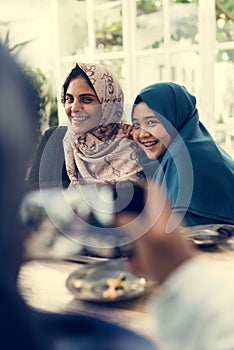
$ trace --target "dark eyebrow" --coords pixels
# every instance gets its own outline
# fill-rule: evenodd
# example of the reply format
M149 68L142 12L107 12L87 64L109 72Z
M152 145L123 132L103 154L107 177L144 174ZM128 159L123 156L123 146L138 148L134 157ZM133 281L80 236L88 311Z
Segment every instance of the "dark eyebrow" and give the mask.
M145 120L150 119L152 119L153 118L158 120L157 116L154 114L147 116L144 117Z
M88 93L84 93L79 95L81 97L87 96L96 97L97 98L96 94Z
M87 96L94 97L98 97L94 94L88 93L84 93L79 95L81 97ZM73 95L69 93L66 93L66 96L70 96L73 97Z
M152 115L143 117L144 120L153 119L151 118L158 120L159 122L159 120L155 114ZM132 120L136 119L134 120L138 120L138 118L133 116L132 119Z

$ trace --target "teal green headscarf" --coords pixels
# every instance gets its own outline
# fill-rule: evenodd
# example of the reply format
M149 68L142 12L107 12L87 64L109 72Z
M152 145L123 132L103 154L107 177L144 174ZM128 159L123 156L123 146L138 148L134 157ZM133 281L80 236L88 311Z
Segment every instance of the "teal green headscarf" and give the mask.
M174 211L181 215L181 219L184 219L184 223L189 226L206 224L223 223L234 224L234 160L218 146L199 119L198 111L196 107L196 98L187 91L185 87L169 82L163 82L148 86L141 91L136 98L134 104L136 104L141 100L145 102L148 106L157 116L168 132L172 137L172 141L164 155L157 159L152 161L147 158L144 152L140 149L140 159L147 176L152 179L166 190L169 200Z

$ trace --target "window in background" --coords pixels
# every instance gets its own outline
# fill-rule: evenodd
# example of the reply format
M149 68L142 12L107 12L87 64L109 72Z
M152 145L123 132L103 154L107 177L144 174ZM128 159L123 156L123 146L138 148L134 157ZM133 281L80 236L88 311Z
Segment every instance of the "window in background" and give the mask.
M215 98L215 120L216 124L215 133L215 137L222 146L230 153L234 156L234 102L233 98L234 94L234 19L234 1L220 0L215 2L216 4L216 40L215 55L214 76Z
M234 109L232 99L234 92L233 75L234 53L234 5L233 1L223 0L126 0L65 0L51 0L54 18L55 38L57 42L57 73L60 92L60 85L68 66L74 61L99 62L109 65L119 78L125 92L125 101L131 103L137 92L143 87L154 82L171 80L185 85L197 97L200 117L213 135L230 154L234 155L233 137L234 133L233 117Z

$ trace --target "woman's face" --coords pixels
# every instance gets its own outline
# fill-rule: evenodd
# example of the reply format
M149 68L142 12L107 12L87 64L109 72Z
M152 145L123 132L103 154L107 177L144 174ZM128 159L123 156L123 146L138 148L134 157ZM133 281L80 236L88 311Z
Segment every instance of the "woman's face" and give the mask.
M133 114L132 121L133 126L132 135L134 140L141 148L146 154L149 159L153 160L164 154L171 141L171 137L162 124L157 118L155 114L148 106L145 102L141 102L135 106Z
M65 111L68 117L72 127L72 130L76 133L84 133L93 128L99 125L102 118L102 107L98 98L95 92L89 85L85 78L81 77L76 78L71 80L68 86L65 96Z

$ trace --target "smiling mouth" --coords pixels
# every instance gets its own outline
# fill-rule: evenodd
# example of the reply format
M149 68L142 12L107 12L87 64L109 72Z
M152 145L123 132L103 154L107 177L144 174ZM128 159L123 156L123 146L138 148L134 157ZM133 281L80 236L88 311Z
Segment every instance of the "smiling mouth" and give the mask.
M156 144L157 146L158 141L159 140L154 140L156 141L148 142L141 142L142 145L145 145L143 146L150 149L153 148Z
M90 118L87 116L71 116L71 119L76 122L82 122L87 120L88 119Z

